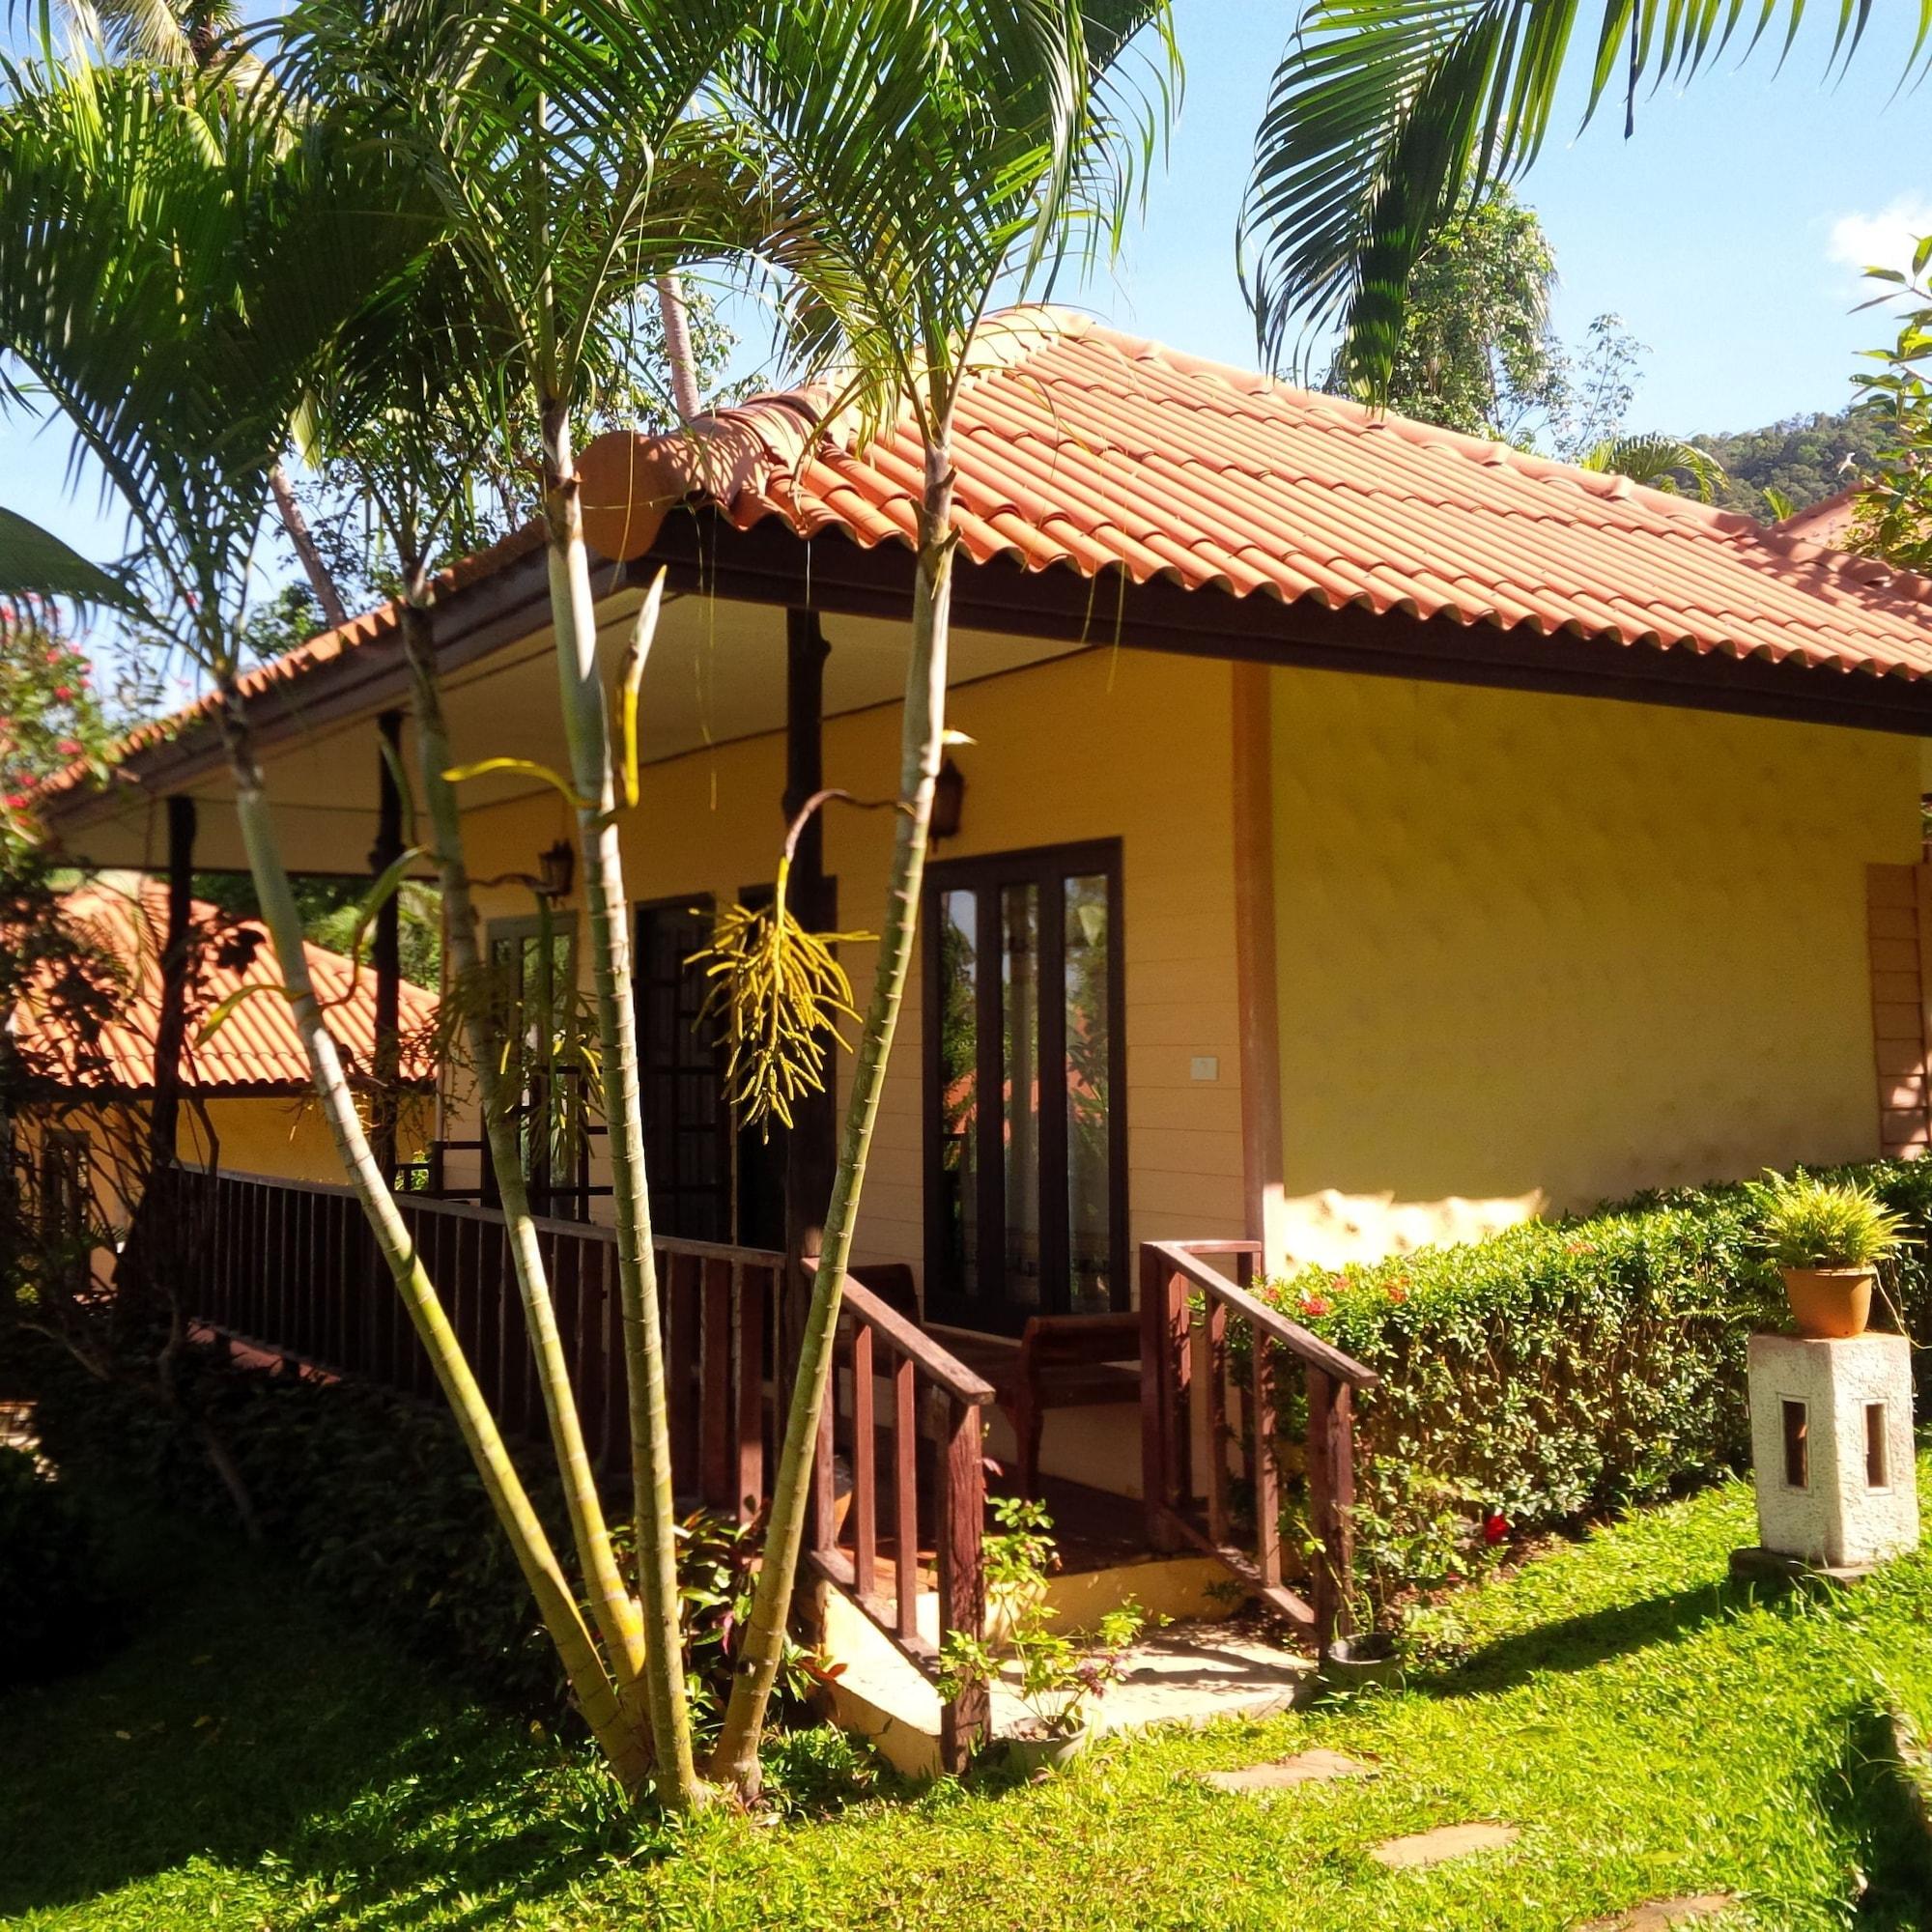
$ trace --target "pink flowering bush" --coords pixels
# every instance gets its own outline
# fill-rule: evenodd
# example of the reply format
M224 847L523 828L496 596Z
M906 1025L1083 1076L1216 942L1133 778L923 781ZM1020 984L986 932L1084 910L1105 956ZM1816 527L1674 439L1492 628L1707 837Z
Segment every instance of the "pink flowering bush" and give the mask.
M85 654L60 630L56 611L36 598L0 599L0 864L39 841L41 833L32 794L39 781L78 761L103 772L111 735Z

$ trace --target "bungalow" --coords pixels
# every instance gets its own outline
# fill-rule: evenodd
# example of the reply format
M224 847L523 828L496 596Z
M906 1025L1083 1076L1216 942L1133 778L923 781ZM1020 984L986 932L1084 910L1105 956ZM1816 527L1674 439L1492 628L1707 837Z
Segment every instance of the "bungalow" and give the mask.
M127 1235L150 1163L169 909L167 886L133 872L102 874L63 896L62 913L74 935L98 960L103 999L97 1016L57 996L50 971L34 980L7 1022L8 1041L36 1096L10 1121L12 1167L58 1227L99 1230L119 1249ZM190 898L184 952L186 983L174 1143L181 1162L295 1179L327 1179L335 1172L332 1147L309 1082L306 1059L285 1000L268 996L279 980L264 927ZM436 997L403 981L398 986L398 1145L426 1151L434 1134ZM374 976L339 954L310 945L307 963L335 1033L366 1092L375 1063L377 1001ZM205 1039L199 1024L231 1000L229 1017Z
M1927 1145L1932 910L1921 855L1922 739L1932 733L1932 604L1926 584L1717 509L1197 358L1056 308L1030 308L989 327L960 410L951 722L971 738L951 759L922 904L922 957L891 1071L858 1236L861 1262L906 1269L922 1321L974 1361L992 1361L1037 1317L1129 1312L1143 1242L1251 1243L1262 1266L1397 1245L1640 1188ZM691 959L716 908L770 889L787 804L829 782L867 798L893 788L920 461L904 423L863 450L814 390L754 398L667 439L607 434L584 454L584 501L610 668L659 568L670 593L642 690L642 797L622 824L636 947L654 1223L665 1238L771 1251L809 1225L829 1166L830 1109L772 1144L733 1131ZM251 674L245 686L293 867L355 870L385 808L384 729L413 757L394 611L364 615ZM524 531L448 573L433 619L458 756L563 763L541 544ZM217 736L206 706L136 737L109 786L57 782L46 816L73 861L133 867L211 866L242 863ZM566 873L571 829L557 798L506 769L466 787L469 850L493 957L524 986L569 990L579 903ZM833 809L799 863L821 925L877 926L891 830L880 815ZM1128 1495L1143 1482L1134 1408L1048 1417L1046 1469ZM487 1195L469 1101L446 1090L437 1178L451 1198ZM608 1176L593 1139L574 1179L547 1180L558 1222L606 1218ZM863 990L871 949L851 941L844 957Z

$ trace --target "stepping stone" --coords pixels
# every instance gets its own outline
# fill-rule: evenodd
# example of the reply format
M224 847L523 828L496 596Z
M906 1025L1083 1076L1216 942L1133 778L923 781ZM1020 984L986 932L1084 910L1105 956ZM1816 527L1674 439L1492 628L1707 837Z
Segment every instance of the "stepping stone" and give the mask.
M1493 1823L1474 1823L1441 1828L1389 1840L1371 1848L1370 1857L1390 1869L1421 1868L1480 1852L1501 1849L1515 1842L1520 1834L1517 1827Z
M1597 1919L1577 1928L1576 1932L1662 1932L1719 1914L1736 1902L1729 1894L1708 1893L1649 1901L1620 1914Z
M1208 1772L1201 1775L1201 1782L1222 1791L1246 1792L1276 1790L1319 1782L1371 1776L1371 1768L1337 1752L1318 1747L1306 1750L1286 1759L1230 1771Z

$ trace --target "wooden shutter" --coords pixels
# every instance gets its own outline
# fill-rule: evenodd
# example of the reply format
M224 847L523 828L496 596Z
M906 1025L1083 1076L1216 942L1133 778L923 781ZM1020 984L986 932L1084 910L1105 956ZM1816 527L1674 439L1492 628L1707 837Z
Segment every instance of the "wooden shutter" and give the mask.
M1881 1150L1887 1157L1917 1157L1932 1146L1932 864L1874 865L1867 867L1868 930Z

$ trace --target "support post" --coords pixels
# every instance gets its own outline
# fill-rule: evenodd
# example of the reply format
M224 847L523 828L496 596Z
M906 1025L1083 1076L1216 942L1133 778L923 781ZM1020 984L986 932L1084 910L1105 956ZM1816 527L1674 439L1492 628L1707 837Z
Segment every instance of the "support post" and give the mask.
M985 1631L986 1596L981 1545L984 1511L984 1474L981 1416L978 1406L952 1399L947 1404L945 1428L934 1476L938 1486L937 1558L941 1642L955 1630L982 1638ZM962 1688L958 1696L942 1706L940 1747L943 1769L955 1775L964 1771L975 1747L985 1739L991 1721L988 1685L977 1681Z
M1231 667L1233 729L1231 767L1234 823L1233 847L1239 1032L1243 1183L1247 1236L1263 1243L1264 1264L1275 1267L1281 1261L1285 1161L1273 828L1272 719L1272 669L1264 664L1237 663Z
M154 1101L151 1113L151 1163L156 1171L171 1166L176 1160L180 1104L182 1049L185 1041L186 990L190 962L193 852L196 829L196 807L191 797L171 795L166 802L168 862L166 925L161 953L161 985L155 1044Z
M823 1092L803 1096L794 1108L794 1124L785 1139L785 1293L781 1334L786 1367L795 1359L809 1286L800 1263L817 1255L836 1167L837 1096L830 1084ZM816 611L793 608L786 612L786 781L781 807L785 825L823 785L823 673L829 650ZM824 867L824 813L820 811L804 827L794 854L788 890L792 911L808 928L823 931L835 923Z
M391 894L377 913L373 948L376 980L371 1148L386 1182L393 1188L398 1165L398 1084L400 1061L400 892ZM378 724L389 755L379 755L379 819L376 842L369 855L372 873L379 878L402 854L402 803L394 765L400 754L401 714L392 711L382 714Z

